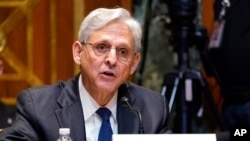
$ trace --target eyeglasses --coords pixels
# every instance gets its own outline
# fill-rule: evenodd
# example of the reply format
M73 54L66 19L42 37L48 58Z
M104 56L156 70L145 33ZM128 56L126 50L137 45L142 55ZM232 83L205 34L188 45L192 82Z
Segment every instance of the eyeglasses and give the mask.
M105 43L101 42L103 43L82 43L80 44L87 45L91 45L93 49L94 54L97 56L102 56L108 54L112 48L115 49L116 49L116 53L118 60L125 62L130 61L132 59L133 55L137 54L132 52L134 51L132 51L127 48L123 47L119 47L115 48L110 45L110 44Z

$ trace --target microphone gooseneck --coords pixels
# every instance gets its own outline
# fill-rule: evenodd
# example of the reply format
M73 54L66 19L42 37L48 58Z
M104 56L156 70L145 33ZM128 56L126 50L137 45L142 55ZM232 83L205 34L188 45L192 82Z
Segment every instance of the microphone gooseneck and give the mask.
M137 113L139 121L139 134L144 134L144 127L143 126L141 112L140 111L132 107L128 101L129 101L127 97L122 97L121 100L123 103L129 107L129 109Z

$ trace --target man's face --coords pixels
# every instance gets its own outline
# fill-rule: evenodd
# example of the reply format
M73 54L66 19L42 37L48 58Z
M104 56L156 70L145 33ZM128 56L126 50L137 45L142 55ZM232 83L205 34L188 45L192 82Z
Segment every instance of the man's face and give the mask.
M82 76L84 85L88 91L106 93L114 93L122 83L123 83L128 79L129 75L133 74L139 62L140 58L140 54L138 53L134 54L135 49L132 34L127 25L123 24L119 22L112 22L102 28L91 33L87 41L87 44L79 44L79 42L74 44L77 48L81 47L81 51L80 51L78 61L75 58L75 62L81 66ZM108 49L105 51L106 46Z

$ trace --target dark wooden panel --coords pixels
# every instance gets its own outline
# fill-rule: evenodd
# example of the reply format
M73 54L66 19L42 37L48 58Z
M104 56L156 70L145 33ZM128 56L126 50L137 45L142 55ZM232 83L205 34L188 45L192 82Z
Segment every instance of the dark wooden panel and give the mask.
M57 9L56 13L57 17L57 30L56 34L57 38L57 60L56 64L57 70L57 75L58 79L65 80L66 80L74 74L74 63L72 55L72 46L74 39L74 32L73 5L73 1L69 2L61 1L62 0L58 1L57 2Z
M33 47L34 45L33 52L33 66L34 72L43 82L47 84L50 83L50 68L50 58L51 39L50 34L50 0L43 0L39 2L39 3L33 10L33 22L32 20L33 28Z

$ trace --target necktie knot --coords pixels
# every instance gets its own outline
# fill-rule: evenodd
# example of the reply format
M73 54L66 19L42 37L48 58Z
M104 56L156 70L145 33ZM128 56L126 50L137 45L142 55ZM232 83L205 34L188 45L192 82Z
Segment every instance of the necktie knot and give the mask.
M103 119L101 120L105 121L109 120L111 112L110 111L110 110L104 107L100 108L95 112Z

